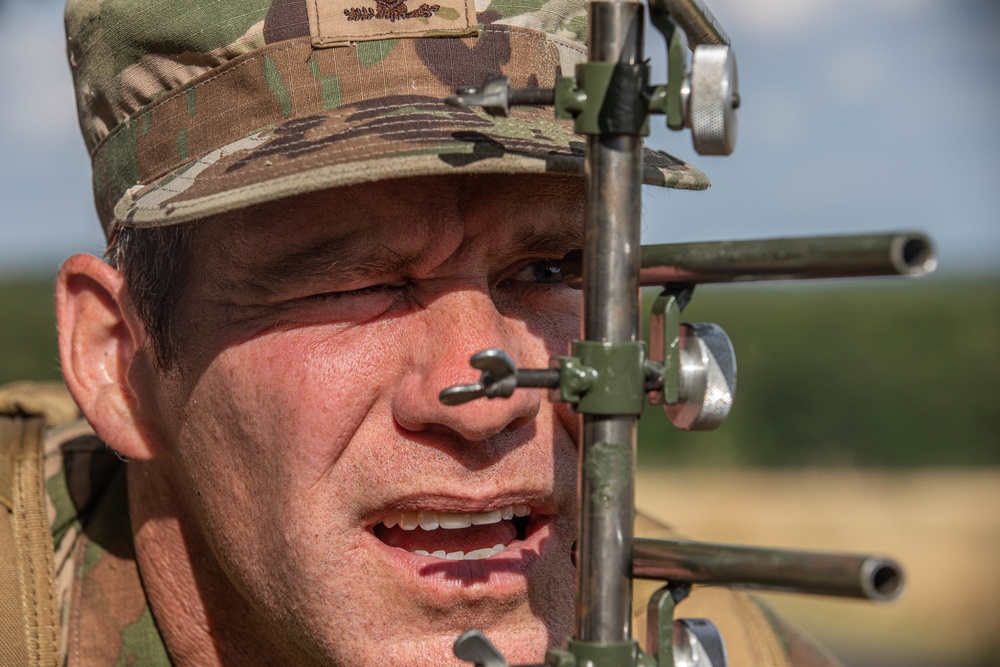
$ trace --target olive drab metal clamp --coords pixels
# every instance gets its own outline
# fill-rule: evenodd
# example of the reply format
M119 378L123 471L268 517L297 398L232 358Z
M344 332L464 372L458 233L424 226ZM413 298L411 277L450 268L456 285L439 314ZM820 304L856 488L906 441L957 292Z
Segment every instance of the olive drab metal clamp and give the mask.
M702 155L728 155L735 146L740 98L735 60L729 37L700 0L647 0L652 23L667 39L668 83L653 86L643 50L643 4L619 0L592 0L587 3L588 60L570 77L558 77L553 88L512 88L507 77L493 77L476 86L459 88L446 102L461 106L480 106L489 114L505 116L517 105L551 105L557 118L573 119L575 132L585 136L586 186L583 250L566 254L558 272L566 285L583 291L583 336L571 343L569 355L550 359L548 368L521 368L500 348L478 352L470 363L481 374L477 382L447 388L438 395L443 404L456 406L477 399L502 399L527 388L548 389L550 400L569 403L580 416L579 531L574 560L577 570L574 636L545 655L548 667L726 667L725 644L717 629L705 619L674 618L693 583L883 600L895 599L903 587L903 572L893 560L881 556L819 553L634 537L634 480L637 423L646 403L661 405L676 428L701 431L718 427L730 412L737 380L733 344L717 324L682 322L681 316L698 284L889 275L919 277L935 270L936 256L930 240L916 232L846 236L640 246L640 228L643 136L649 134L649 115L663 114L671 130L691 129L695 150ZM507 661L481 631L469 630L454 643L455 656L482 667L507 667ZM635 577L668 582L648 602L645 652L632 633L632 581ZM639 287L662 288L652 307L649 345L640 339Z
M695 150L702 155L729 155L734 151L737 135L737 112L740 102L736 61L728 37L711 15L697 0L656 0L649 3L652 23L667 38L668 84L649 86L649 67L646 62L592 61L578 65L574 77L558 77L553 88L512 88L507 76L488 77L481 85L461 88L445 100L450 104L466 107L478 106L491 115L507 117L512 106L553 105L557 118L575 119L575 131L580 134L599 135L606 133L648 135L648 114L666 114L668 127L675 130L691 129ZM693 55L689 66L687 60L688 44Z

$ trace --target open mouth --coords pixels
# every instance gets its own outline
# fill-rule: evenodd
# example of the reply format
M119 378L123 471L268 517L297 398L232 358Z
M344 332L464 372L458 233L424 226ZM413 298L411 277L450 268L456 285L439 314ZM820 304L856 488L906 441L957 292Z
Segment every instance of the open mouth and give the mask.
M523 504L515 504L485 512L464 512L406 511L388 515L372 528L376 537L386 545L407 551L415 555L432 557L447 560L479 560L493 557L507 550L513 542L525 540L531 520L531 507Z

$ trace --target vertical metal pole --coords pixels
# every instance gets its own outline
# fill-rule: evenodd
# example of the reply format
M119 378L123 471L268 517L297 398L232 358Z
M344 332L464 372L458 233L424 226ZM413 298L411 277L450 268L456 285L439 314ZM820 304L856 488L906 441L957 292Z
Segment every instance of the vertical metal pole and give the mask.
M580 492L580 533L578 560L578 605L576 613L576 637L577 641L611 643L629 640L632 592L630 575L634 517L634 477L637 416L583 415ZM584 244L584 339L614 343L636 342L639 326L640 212L642 137L604 133L588 137L586 166L587 204ZM598 1L589 4L589 59L595 61L635 64L642 60L642 7L639 3ZM631 468L626 476L603 470L601 480L593 476L595 448L622 448Z

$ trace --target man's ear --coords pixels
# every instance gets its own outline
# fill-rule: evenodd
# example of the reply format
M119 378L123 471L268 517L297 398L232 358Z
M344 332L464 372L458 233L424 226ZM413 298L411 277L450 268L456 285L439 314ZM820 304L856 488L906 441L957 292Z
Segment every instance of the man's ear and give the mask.
M141 460L153 458L158 452L147 418L150 413L141 409L137 396L129 381L130 368L142 351L143 331L129 309L122 274L93 255L78 254L69 258L60 268L55 291L59 349L63 374L69 391L96 432L110 447L126 458ZM144 353L139 363L147 363Z

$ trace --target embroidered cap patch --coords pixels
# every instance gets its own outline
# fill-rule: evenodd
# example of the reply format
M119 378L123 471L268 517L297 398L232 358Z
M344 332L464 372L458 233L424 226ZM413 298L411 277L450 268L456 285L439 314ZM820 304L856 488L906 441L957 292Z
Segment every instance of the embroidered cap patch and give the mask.
M313 46L326 47L344 45L352 42L407 37L444 36L460 36L474 34L477 29L474 0L307 0Z

